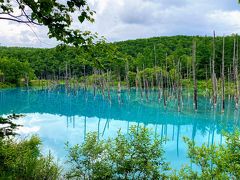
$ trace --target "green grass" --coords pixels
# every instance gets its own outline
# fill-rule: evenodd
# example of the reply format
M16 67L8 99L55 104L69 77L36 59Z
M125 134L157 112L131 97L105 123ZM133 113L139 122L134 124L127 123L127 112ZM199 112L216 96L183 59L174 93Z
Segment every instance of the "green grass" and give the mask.
M198 94L199 95L211 95L212 93L212 84L211 80L205 81L207 80L199 80L198 82L197 80ZM50 85L54 82L50 80L39 80L35 79L30 81L29 86L34 87L45 87L49 84ZM182 85L185 90L191 94L193 94L193 81L189 79L183 79L182 81ZM227 81L225 84L225 94L228 95L234 95L235 93L235 86L233 82L228 83ZM1 83L0 81L0 89L7 88L12 88L17 87L17 85L9 83ZM218 80L218 86L217 84L218 90L218 95L221 95L221 82L222 81ZM117 89L118 85L118 81L113 81L115 82L110 82L110 84L114 87L110 87L113 88ZM127 89L125 80L121 82L121 88L124 89L122 90ZM64 80L60 80L60 84L64 85L65 83L65 81ZM19 86L22 87L24 87L24 82L20 82ZM74 83L74 81L73 80L69 80L69 83ZM84 84L80 83L78 83L82 85ZM134 85L131 87L135 87Z
M11 88L16 87L16 85L9 83L4 83L0 82L0 89L7 88Z

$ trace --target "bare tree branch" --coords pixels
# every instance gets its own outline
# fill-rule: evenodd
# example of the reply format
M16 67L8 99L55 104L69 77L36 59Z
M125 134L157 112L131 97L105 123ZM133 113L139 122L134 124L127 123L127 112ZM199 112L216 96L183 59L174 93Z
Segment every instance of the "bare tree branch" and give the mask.
M15 18L1 17L0 18L0 19L5 20L14 21L20 23L32 23L28 21L24 21L20 19Z

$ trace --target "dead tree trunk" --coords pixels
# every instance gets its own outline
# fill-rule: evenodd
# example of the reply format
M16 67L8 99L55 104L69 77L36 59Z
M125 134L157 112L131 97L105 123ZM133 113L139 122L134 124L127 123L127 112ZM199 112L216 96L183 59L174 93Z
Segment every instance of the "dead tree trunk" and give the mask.
M68 88L69 84L68 79L68 66L66 62L65 69L65 87L68 93Z
M159 75L159 102L160 102L161 98L163 96L163 73L162 73L162 70L160 71L160 75ZM162 92L162 95L161 92ZM162 90L162 91L161 91Z
M162 76L162 90L163 96L164 106L165 108L167 104L166 101L166 78L164 74L163 72L161 78Z
M143 85L142 81L143 83L142 78L140 74L139 78L140 76L139 83L141 95L141 100L143 100Z
M161 97L160 91L161 93L160 88L160 79L158 78L160 78L158 73L156 73L156 84L158 91L158 101L160 101Z
M154 44L154 73L152 81L153 87L153 91L154 89L154 76L155 74L155 78L156 82L155 80L155 85L157 85L157 74L156 73L157 61L156 48Z
M149 100L149 86L148 79L145 79L146 87L145 91L146 89L145 93L147 101Z
M196 112L198 108L197 95L197 87L196 72L196 42L194 39L193 43L192 58L192 68L193 74L194 90L194 108Z
M127 88L128 92L128 96L130 96L130 89L129 76L129 67L128 62L127 60L125 70L126 74L126 78L125 76Z
M224 65L225 51L225 37L223 37L223 42L222 57L222 112L224 112L225 106L225 83L224 68L225 68Z
M228 97L229 101L231 97L230 93L231 89L230 84L230 68L228 66Z
M96 79L97 77L95 68L94 67L93 74L93 85L94 97L96 96Z
M135 71L137 71L135 79L135 83L136 91L138 91L139 81L138 83L139 79L139 71L137 66L137 70Z
M151 79L151 88L153 92L154 90L154 76L152 74Z
M178 87L177 91L178 93L177 94L178 98L177 96L178 102L178 110L180 113L181 109L181 86L180 88L181 82L181 78L180 65L180 61L178 61L178 65L177 68L178 66L177 70L178 68L177 73L177 79L178 77L177 85L177 89Z
M205 71L206 75L206 87L205 89L206 93L206 97L208 94L208 68L207 64L205 65L206 73Z
M165 92L164 90L165 93L165 103L166 103L168 96L168 64L167 60L168 62L167 57L167 52L166 55L166 60L165 64L166 62L165 69L166 73L164 79Z
M119 71L118 78L118 88L117 92L118 96L118 101L120 105L121 102L121 80L120 73Z
M144 69L144 65L143 63L142 75L143 83L143 87L144 93L146 91L145 80L145 74Z
M111 104L111 98L110 85L110 81L109 72L107 69L107 85L108 95L108 99ZM111 74L110 75L111 77Z
M86 68L84 64L84 91L88 90L87 89L86 82Z
M25 85L27 88L28 90L29 86L29 78L27 74L25 72L25 76L24 81Z
M212 65L212 78L213 94L213 105L216 106L217 102L217 81L215 71L215 32L214 30L213 43L213 50Z
M236 97L237 106L238 106L239 100L239 86L238 82L239 84L238 77L238 64L239 52L239 48L238 35L236 35L237 46L236 47L236 54L235 67L236 84L235 82L236 86L237 99Z
M235 92L235 107L237 110L238 106L239 97L238 92L238 46L237 35L235 35L234 38L234 45L233 60L233 76L234 80Z

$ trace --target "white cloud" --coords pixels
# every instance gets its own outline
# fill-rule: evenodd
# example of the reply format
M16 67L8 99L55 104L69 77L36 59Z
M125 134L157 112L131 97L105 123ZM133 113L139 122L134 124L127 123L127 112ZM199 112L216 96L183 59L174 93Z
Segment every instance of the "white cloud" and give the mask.
M239 32L240 28L240 11L233 11L229 12L220 10L216 10L209 14L208 15L208 22L210 27L215 27L219 29L223 29L224 31L224 33L229 34L235 32Z
M105 36L110 41L114 41L139 38L166 35L177 35L181 34L190 35L211 35L214 29L218 35L236 33L240 33L240 5L237 4L237 1L221 0L199 0L195 1L191 0L100 0L89 0L90 6L97 12L95 16L96 20L94 24L87 23L79 24L74 22L74 27L93 30L92 31ZM42 27L34 27L34 30L41 41L41 43L28 26L19 24L0 21L0 42L2 45L21 46L48 47L56 46L57 42L53 40L49 40L47 34L47 29Z
M52 47L56 45L56 41L52 40L49 40L49 39L47 35L47 28L43 27L33 26L34 25L29 26L25 24L17 23L4 20L0 21L0 45L7 46L19 46L38 47Z
M39 126L34 126L32 127L18 127L20 128L16 130L16 133L23 135L23 134L26 135L31 133L32 134L37 134L35 133L39 132L40 128Z

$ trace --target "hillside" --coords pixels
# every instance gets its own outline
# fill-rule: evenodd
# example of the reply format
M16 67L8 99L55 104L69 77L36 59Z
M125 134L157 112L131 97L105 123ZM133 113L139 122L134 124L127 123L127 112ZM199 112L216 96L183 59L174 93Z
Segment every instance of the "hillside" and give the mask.
M167 70L174 68L177 61L180 61L182 65L182 72L185 73L191 69L192 43L193 39L196 39L197 45L197 72L198 78L204 79L205 77L206 67L209 72L210 60L212 53L212 37L174 36L169 37L157 37L124 41L112 43L104 45L98 45L89 49L83 49L77 50L71 47L46 49L11 47L0 47L0 58L6 57L7 58L13 58L23 62L28 61L34 70L37 77L41 76L46 78L49 76L64 74L66 64L69 64L69 71L74 75L79 75L83 74L83 63L86 68L86 73L91 73L93 67L113 70L114 65L115 66L120 69L124 70L125 63L116 64L123 59L128 60L130 71L136 71L137 67L140 69L145 68L150 68L155 66L167 66ZM233 50L233 37L229 36L226 37L225 50L225 57L226 71L232 62ZM216 45L216 71L218 77L221 68L222 54L222 37L216 37L215 43ZM99 63L103 64L100 67Z

